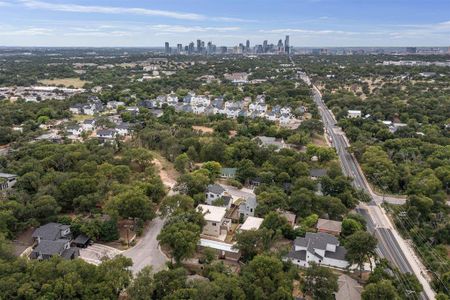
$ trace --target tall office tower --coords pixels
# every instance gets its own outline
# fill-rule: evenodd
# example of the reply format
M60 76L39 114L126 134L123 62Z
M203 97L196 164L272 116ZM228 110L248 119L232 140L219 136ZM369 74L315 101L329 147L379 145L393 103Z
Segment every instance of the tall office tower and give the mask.
M170 54L170 47L169 42L165 42L165 52L166 54Z
M284 51L284 46L281 38L278 42L277 47L279 49L277 49L279 53L285 52Z
M182 44L177 44L177 51L179 55L183 50L183 48Z
M263 46L262 45L258 45L256 46L255 47L255 52L258 53L263 53Z
M283 51L287 54L290 54L290 46L289 39L289 35L286 35L285 42L285 51Z
M211 41L210 40L207 44L207 52L208 54L212 54L212 51L213 45Z
M263 53L266 53L268 50L268 41L266 40L264 40L263 45Z
M238 49L238 53L244 53L245 52L245 48L244 44L240 43L238 47L239 51Z
M188 47L188 54L190 54L194 53L194 42L191 42Z
M201 41L201 52L204 52L205 50L205 42L203 41Z
M189 53L189 47L187 44L184 48L185 53Z
M246 42L246 52L250 52L250 42L248 39Z
M199 38L197 41L197 52L200 53L201 53L201 46L202 42Z

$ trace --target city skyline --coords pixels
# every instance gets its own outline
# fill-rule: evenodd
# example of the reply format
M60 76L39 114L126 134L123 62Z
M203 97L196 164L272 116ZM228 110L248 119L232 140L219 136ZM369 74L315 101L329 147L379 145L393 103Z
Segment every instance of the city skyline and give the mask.
M283 39L279 39L277 44L271 43L267 40L265 40L260 44L256 43L253 46L248 38L245 43L240 43L232 48L232 53L239 54L248 54L252 53L257 54L263 54L267 53L278 54L290 54L293 47L290 46L290 39L289 35L286 35L283 43ZM225 54L229 53L230 47L222 45L217 45L210 41L207 42L197 39L196 44L192 41L188 44L184 45L181 43L176 43L176 48L171 46L170 42L164 42L164 50L165 54Z
M185 45L198 39L220 41L220 45L231 46L251 40L256 41L270 40L276 42L280 36L290 35L289 46L300 47L372 47L443 46L450 44L450 2L443 0L419 1L420 0L372 1L356 2L352 0L308 0L296 1L288 0L276 2L266 0L213 2L201 0L176 0L170 1L156 0L151 3L135 0L125 2L116 0L111 1L101 0L90 1L82 0L0 0L0 46L69 46L118 47L160 47L166 41L174 45L178 43Z

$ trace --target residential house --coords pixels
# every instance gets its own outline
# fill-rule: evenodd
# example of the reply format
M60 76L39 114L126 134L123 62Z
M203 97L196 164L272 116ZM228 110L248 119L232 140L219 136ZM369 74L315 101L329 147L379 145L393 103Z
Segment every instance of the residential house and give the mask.
M217 98L212 101L211 100L211 104L215 109L219 110L223 108L224 106L224 99L221 97L219 97Z
M96 123L95 119L87 119L85 120L84 120L81 126L83 131L93 131L95 128L95 123Z
M290 114L288 114L284 113L286 114L281 114L279 119L280 125L288 125L292 120L292 118Z
M196 114L204 114L206 110L206 106L200 105L191 105L192 111L193 112Z
M60 256L66 259L73 259L79 256L79 249L75 247L70 247L72 236L70 226L57 223L48 223L38 228L33 232L32 236L37 244L32 251L30 255L30 259L48 259L55 255Z
M225 196L225 189L221 186L217 184L211 184L207 186L206 195L206 203L210 205L212 205L215 201L224 196Z
M237 170L237 168L221 168L220 175L221 178L231 179L235 178Z
M257 205L257 203L256 196L252 195L247 196L238 200L234 203L239 205L239 217L245 219L250 216L254 216Z
M225 218L226 212L226 208L217 206L205 205L201 204L197 206L197 211L202 212L205 220L206 224L203 228L202 234L208 236L217 238L221 236L224 232L226 233L230 228L231 224L231 220Z
M278 116L277 113L272 111L273 112L266 113L265 117L270 121L276 121L278 120Z
M251 216L247 217L243 224L239 227L240 232L241 231L258 230L262 224L264 220L263 218L253 217L254 216Z
M81 126L77 125L71 125L67 127L66 130L68 133L74 136L80 136L83 130Z
M127 106L125 110L135 116L139 114L139 108L136 106L129 106L128 108Z
M122 123L116 126L116 128L115 128L118 135L123 136L129 135L131 132L131 124L127 122L122 122Z
M257 102L251 103L249 106L249 111L252 112L256 111L257 112L261 114L266 112L268 107L267 104L266 105L263 99Z
M170 94L166 97L166 101L169 106L174 106L178 104L178 96L176 94L172 93Z
M117 133L116 130L112 129L100 129L102 130L98 130L96 134L98 138L105 139L114 139Z
M345 248L339 245L339 241L335 236L325 233L313 233L307 232L305 237L299 237L294 240L292 251L287 254L284 258L285 260L289 260L296 265L304 267L308 267L310 262L342 269L346 268L349 264L345 257L347 252Z
M253 139L258 143L258 145L261 147L274 147L278 152L280 149L289 148L289 145L285 143L283 139L278 139L274 137L260 136L257 137Z
M309 173L311 179L313 180L317 180L327 175L327 170L325 169L319 169L315 168L317 169L311 169Z
M360 118L362 117L362 113L361 110L348 110L348 114L347 117L350 118Z
M43 240L48 240L69 239L69 240L72 238L71 233L70 227L71 226L58 223L48 223L44 225L39 227L33 232L32 236L38 244Z
M199 96L192 96L190 104L193 106L207 106L211 104L211 102L208 97L201 95L197 95Z
M16 183L18 175L5 173L0 173L0 191L9 189L13 187Z
M339 236L342 230L342 222L319 218L316 226L317 232L321 232L331 234L335 236Z
M83 114L83 105L78 103L79 104L75 104L69 107L69 111L73 114L80 115L78 114Z
M99 113L103 111L104 109L104 107L100 100L98 100L98 98L94 100L95 101L86 105L83 105L82 110L83 110L83 114L88 115L94 115Z
M280 112L283 116L283 114L290 115L291 113L291 108L289 107L282 107L280 110Z
M238 261L241 256L241 254L239 250L234 247L234 244L227 243L215 240L213 240L206 238L200 238L199 244L198 245L199 249L202 249L207 248L212 249L218 254L219 258L224 259L236 261Z
M108 102L107 103L106 108L109 110L116 110L121 106L125 107L125 103L121 101L110 101Z

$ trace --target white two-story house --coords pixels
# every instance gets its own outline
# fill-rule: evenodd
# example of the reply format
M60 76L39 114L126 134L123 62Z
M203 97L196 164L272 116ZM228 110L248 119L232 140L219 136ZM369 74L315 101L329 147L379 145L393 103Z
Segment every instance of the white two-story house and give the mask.
M292 251L287 254L284 258L284 260L289 260L296 265L304 267L308 267L310 262L314 262L318 264L344 269L349 265L348 261L346 259L346 254L347 252L345 248L339 245L338 239L333 235L326 233L312 233L308 232L305 236L296 238L294 242Z

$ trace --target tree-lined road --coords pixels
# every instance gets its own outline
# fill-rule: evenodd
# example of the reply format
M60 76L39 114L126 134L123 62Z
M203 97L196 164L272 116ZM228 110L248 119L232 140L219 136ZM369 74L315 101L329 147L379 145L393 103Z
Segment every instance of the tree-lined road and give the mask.
M372 200L368 205L360 204L356 210L366 218L368 226L368 230L376 236L378 240L378 247L377 251L380 256L386 258L397 267L403 273L410 273L415 274L425 290L420 294L412 298L431 299L435 299L435 294L428 281L423 274L425 268L417 258L414 252L398 233L395 228L391 223L386 213L380 204L384 201L394 204L402 204L406 201L400 198L388 197L381 197L373 192L364 175L358 163L352 154L348 150L349 143L345 135L337 125L334 115L326 106L322 99L321 94L315 86L313 86L313 96L322 118L326 132L336 150L339 157L344 174L353 178L353 183L356 188L364 190L371 196Z

